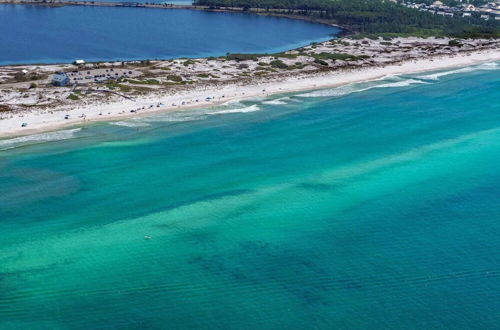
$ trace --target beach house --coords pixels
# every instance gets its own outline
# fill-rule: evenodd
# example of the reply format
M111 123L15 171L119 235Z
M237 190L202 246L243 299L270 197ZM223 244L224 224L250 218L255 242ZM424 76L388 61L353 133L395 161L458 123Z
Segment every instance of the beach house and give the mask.
M68 76L65 72L57 72L53 75L52 80L52 84L55 86L65 86L69 84L70 80Z

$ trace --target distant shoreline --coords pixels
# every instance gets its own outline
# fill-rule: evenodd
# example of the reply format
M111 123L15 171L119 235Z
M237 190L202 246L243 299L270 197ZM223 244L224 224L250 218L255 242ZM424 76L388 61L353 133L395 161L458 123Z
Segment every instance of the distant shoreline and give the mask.
M440 70L476 65L482 63L500 61L500 51L494 50L481 51L455 55L427 58L418 60L414 59L384 66L362 68L345 71L338 71L291 77L287 79L275 79L265 82L257 81L253 83L240 85L234 84L218 87L192 90L163 97L146 96L133 102L126 100L104 104L93 104L73 110L74 115L71 119L65 120L62 112L58 111L53 113L36 111L29 112L22 115L0 120L0 138L5 138L57 130L66 127L78 127L92 122L105 121L115 121L130 118L148 116L164 112L181 111L187 109L211 107L229 102L233 102L260 97L269 97L274 95L330 88L348 84L379 79L390 76ZM125 110L142 106L146 108L138 113L131 113ZM200 103L188 103L181 105L182 101L201 99ZM22 122L28 122L29 126L25 128L20 127ZM84 119L76 117L81 113L86 115ZM204 101L206 96L210 96L210 100ZM162 103L161 107L154 106Z

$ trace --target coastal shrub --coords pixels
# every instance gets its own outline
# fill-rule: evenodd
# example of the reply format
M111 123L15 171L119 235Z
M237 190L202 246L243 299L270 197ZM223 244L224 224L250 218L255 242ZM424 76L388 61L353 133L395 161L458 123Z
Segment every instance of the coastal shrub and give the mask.
M366 55L362 55L358 56L344 53L329 53L323 52L321 53L312 55L315 59L324 60L329 60L327 59L334 60L343 60L341 61L358 60L368 58L370 57Z
M386 45L387 46L392 45L392 42L383 41L379 43L382 45Z
M261 66L268 66L269 64L265 62L258 62L258 65Z
M290 70L301 69L307 65L301 64L295 64L293 65L288 66L287 70Z
M123 80L132 84L139 84L154 85L158 85L162 83L156 79L148 79L144 80L128 79Z
M249 65L244 63L238 65L238 69L245 69L249 68Z
M328 66L328 63L323 60L316 58L318 59L313 60L315 61L313 62L324 66Z
M29 89L32 89L37 87L37 84L32 82L29 87Z
M449 41L448 44L449 46L454 47L461 47L462 45L458 40L454 39L453 39Z
M9 106L8 105L4 105L0 104L0 112L6 112L11 110Z
M67 98L67 99L74 100L79 100L79 97L76 95L72 93L73 94L70 94Z
M183 80L181 76L177 75L167 75L167 79L175 82L181 82Z
M209 76L210 75L206 73L203 73L196 75L201 78L208 78Z
M39 80L46 79L47 77L47 75L34 74L24 74L21 72L17 72L14 76L15 81L20 82L30 81L35 80Z
M297 57L299 55L295 54L285 53L282 52L280 53L273 54L273 55L276 59L281 58L286 58L293 59Z
M106 87L109 89L113 89L117 88L117 83L113 81L110 81L106 83Z
M193 64L196 63L195 61L191 60L187 60L183 62L183 65L187 67L188 66Z
M106 87L110 89L114 89L118 88L121 92L129 92L131 91L131 87L127 85L121 84L115 81L111 81L107 83L106 82Z
M257 54L240 54L236 53L234 54L228 53L226 57L226 59L231 60L237 61L237 62L249 60L256 61L258 61L259 56L261 55Z
M270 62L271 67L276 68L282 69L286 69L288 66L281 60L274 60Z
M119 88L121 92L129 92L133 89L130 86L122 84L118 84L118 88Z

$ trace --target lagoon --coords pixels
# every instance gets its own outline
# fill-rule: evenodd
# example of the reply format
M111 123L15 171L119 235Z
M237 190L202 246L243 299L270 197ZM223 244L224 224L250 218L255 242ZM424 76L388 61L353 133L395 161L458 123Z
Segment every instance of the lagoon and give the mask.
M240 13L220 13L178 9L122 8L69 6L52 8L38 6L0 5L0 65L28 63L50 63L71 62L80 58L89 61L158 59L166 59L182 57L199 57L224 55L228 52L263 53L272 53L302 46L314 41L324 41L339 33L339 29L330 26L285 18L269 17Z

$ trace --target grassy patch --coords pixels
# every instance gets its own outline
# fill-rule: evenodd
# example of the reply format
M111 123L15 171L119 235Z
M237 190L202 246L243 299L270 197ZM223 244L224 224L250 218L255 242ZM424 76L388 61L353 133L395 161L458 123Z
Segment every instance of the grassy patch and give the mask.
M106 83L106 87L113 90L114 89L118 89L123 92L129 92L132 90L131 87L123 84L118 83L114 81L109 81L111 82Z
M317 57L314 61L314 63L319 64L323 66L328 66L328 63L323 60L322 60L318 58Z
M181 76L177 75L169 75L168 74L167 79L175 82L182 82L182 80L183 80Z
M184 61L183 64L183 65L187 67L188 66L197 63L194 61L189 59L189 60Z
M135 79L125 79L124 81L128 82L132 84L152 85L159 85L161 84L160 81L159 81L155 79L137 80Z
M321 53L311 55L317 60L334 60L351 61L365 59L370 57L366 55L364 55L357 56L353 55L344 53L329 53L323 52Z

